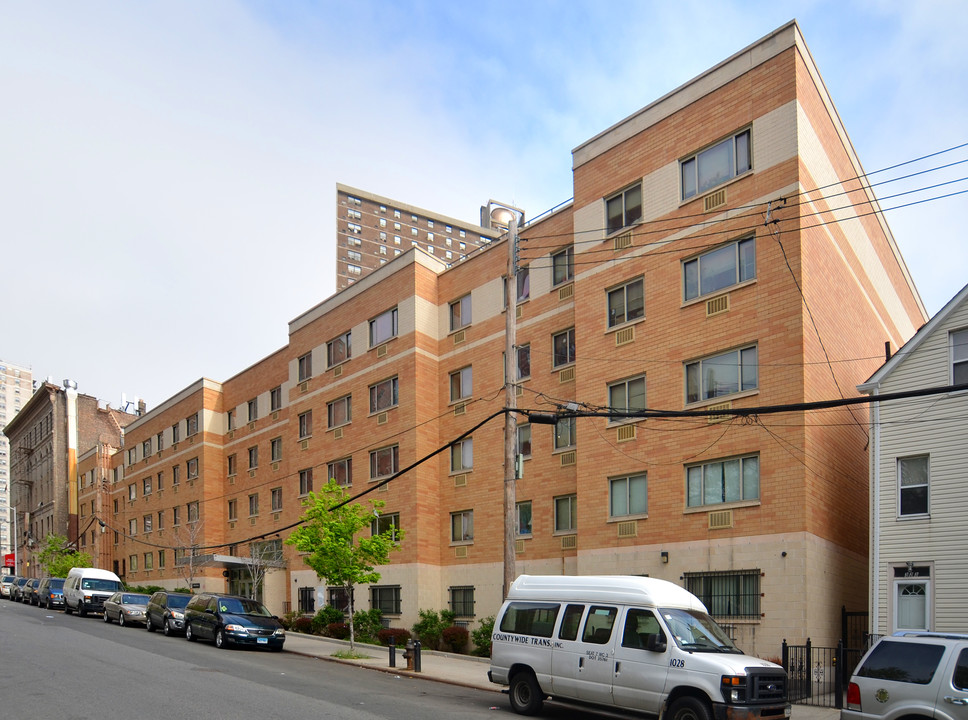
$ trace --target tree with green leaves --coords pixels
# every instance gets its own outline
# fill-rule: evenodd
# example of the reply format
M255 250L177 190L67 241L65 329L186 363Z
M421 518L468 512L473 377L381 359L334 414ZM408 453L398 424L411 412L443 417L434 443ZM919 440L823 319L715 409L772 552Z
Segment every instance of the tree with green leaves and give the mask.
M393 525L380 523L380 511L386 503L369 500L368 505L351 502L341 486L335 480L331 481L317 492L311 492L303 503L305 511L301 519L302 523L285 541L305 555L303 559L327 584L344 587L350 600L349 616L351 651L355 641L353 618L354 612L353 585L379 582L380 575L373 567L388 563L390 552L398 549L405 532Z
M69 546L66 536L51 534L45 540L43 549L37 555L38 562L47 574L53 577L65 577L72 567L92 567L93 563L91 556L87 553L80 552L75 548Z

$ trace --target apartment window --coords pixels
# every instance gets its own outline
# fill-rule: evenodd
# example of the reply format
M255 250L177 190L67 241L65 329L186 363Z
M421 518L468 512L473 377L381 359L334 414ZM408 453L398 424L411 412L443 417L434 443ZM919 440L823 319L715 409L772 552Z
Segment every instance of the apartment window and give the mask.
M923 456L897 458L898 490L899 499L898 506L898 512L899 516L926 515L929 511L929 456Z
M171 428L172 436L172 443L176 443L180 441L180 427L178 423L174 423Z
M360 224L347 222L347 231L356 234L360 234L362 231L362 227Z
M176 506L172 508L172 526L180 526L180 506Z
M733 502L756 500L760 498L759 477L759 458L755 455L694 465L686 467L687 491L687 507L696 507Z
M236 426L235 419L235 410L228 410L226 414L226 422L227 430L230 431L234 430Z
M379 609L383 615L399 615L401 612L401 598L399 586L370 586L370 595L371 609Z
M228 520L233 521L237 520L237 499L229 499L228 502Z
M515 351L516 361L517 380L522 380L530 378L531 374L531 367L530 344L517 346Z
M607 233L615 232L631 225L642 218L642 199L641 184L636 184L610 197L605 200L607 221Z
M249 513L250 517L259 515L259 497L258 493L248 495Z
M152 531L153 519L152 515L148 514L143 516L143 532L147 533Z
M398 377L393 377L370 386L369 389L369 403L370 413L376 413L394 407L398 404Z
M395 208L393 212L395 218L400 218L401 216L401 211L396 209Z
M135 463L137 458L136 455L136 448L132 448L127 451L127 465L131 465Z
M419 235L419 231L417 227L413 227L412 226L411 231L412 236L416 236L415 237Z
M528 264L518 268L516 272L517 302L522 302L530 298L530 269Z
M250 470L258 468L258 446L254 446L249 448L248 449L248 467Z
M237 456L234 454L227 456L227 476L235 476L237 473Z
M474 537L473 526L473 510L467 510L458 512L451 513L451 542L458 543L472 542Z
M277 386L270 390L270 412L275 412L281 409L282 405L282 390L281 386Z
M450 610L458 617L473 617L475 613L474 586L457 586L449 588L449 598Z
M399 513L388 513L382 514L374 518L371 522L371 536L381 535L387 532L391 533L391 538L395 541L398 539L396 531L400 528Z
M298 381L302 382L312 377L312 356L310 352L304 355L299 357L297 361Z
M253 398L247 402L247 416L248 422L255 422L258 418L258 403L257 398Z
M151 440L149 439L142 442L142 447L143 457L148 457L151 453Z
M387 233L384 231L379 231L379 239L383 242L385 242L387 238ZM382 220L381 227L386 227L386 221ZM383 252L385 255L385 248L380 247Z
M455 402L472 397L472 368L468 366L457 371L450 373L450 401Z
M517 536L532 536L532 501L524 501L516 503L516 532Z
M160 453L163 449L164 445L163 444L163 433L159 432L156 437L156 441L157 451Z
M570 246L553 254L552 253L553 286L557 286L568 282L572 280L574 276L574 248Z
M303 439L311 437L312 433L312 411L311 410L301 413L298 417L298 425L299 439Z
M726 245L687 261L683 262L683 274L684 296L686 300L713 293L736 284L755 278L755 242L753 238L747 238Z
M450 469L452 473L456 473L465 472L473 469L473 439L469 437L462 440L451 446L450 451Z
M306 495L313 490L313 472L312 468L308 468L299 471L299 492L300 496Z
M950 337L952 362L952 384L957 385L968 384L968 329L951 332Z
M137 572L138 568L138 555L129 555L129 565L128 569L132 572Z
M143 478L142 485L143 485L142 492L143 495L150 495L152 491L152 481L151 477Z
M333 480L340 486L348 486L352 485L352 458L345 458L328 463L327 467L329 479Z
M351 332L349 331L331 340L327 344L327 365L330 367L337 365L351 358Z
M157 520L156 529L160 530L164 530L164 515L163 511L157 511Z
M119 501L116 497L113 501L113 511L116 515L119 511Z
M686 364L686 403L693 403L758 388L758 371L757 346L750 346Z
M552 336L553 351L553 368L558 368L575 363L576 357L575 328L570 329L557 333Z
M148 571L153 569L153 552L146 552L143 556L143 569Z
M179 485L180 481L180 466L175 464L172 468L172 485Z
M464 230L459 230L459 236L460 238L464 238L466 235L466 231Z
M681 190L683 200L705 192L746 172L751 169L750 130L747 129L681 161L680 165L681 175Z
M342 426L351 422L351 396L348 395L327 404L328 423L328 427L331 428Z
M158 569L162 569L166 567L165 560L165 550L158 550Z
M193 479L198 477L198 458L193 458L188 460L186 464L187 478L189 479Z
M129 521L129 536L133 536L137 534L137 519L132 517Z
M391 446L370 452L370 479L378 479L390 476L398 471L398 446Z
M186 504L187 514L187 523L196 523L199 519L199 505L198 501L194 501Z
M369 335L370 347L374 347L383 343L397 336L398 330L398 312L397 308L392 308L369 321Z
M517 434L517 454L526 458L530 457L532 452L531 429L531 424L520 424L516 426Z
M554 446L554 450L562 450L574 447L576 444L576 417L566 417L564 418L559 418L555 425Z
M640 411L646 409L646 383L644 375L610 384L608 388L608 405L611 410L619 413Z
M137 494L136 485L133 483L128 485L128 497L129 501L133 501L137 499Z
M361 275L362 271L361 266L353 264L347 264L347 273L354 275ZM349 282L353 282L352 280Z
M305 614L314 614L316 610L315 605L315 598L316 588L311 586L298 588L298 612Z
M643 515L647 513L647 474L642 474L609 479L610 518L617 518L634 515Z
M351 237L347 236L346 239L346 245L353 247L361 247L362 243L361 239L355 237Z
M570 495L562 496L554 498L554 529L556 533L569 533L577 531L577 495L574 494Z
M471 324L472 313L471 310L471 295L468 294L455 301L450 303L449 309L450 313L450 332L458 330Z
M198 433L198 414L196 413L186 418L186 436L190 437Z
M684 573L685 588L700 599L713 617L730 617L760 619L760 569L753 570L720 571Z
M643 280L639 278L607 291L608 321L608 327L611 328L640 319L644 317L644 291Z
M282 510L283 502L283 492L281 487L271 489L270 494L271 512L278 512Z
M270 458L273 463L282 461L282 447L283 443L281 437L275 438L270 441Z
M387 227L387 219L385 218L380 218L379 221L379 227L383 228Z

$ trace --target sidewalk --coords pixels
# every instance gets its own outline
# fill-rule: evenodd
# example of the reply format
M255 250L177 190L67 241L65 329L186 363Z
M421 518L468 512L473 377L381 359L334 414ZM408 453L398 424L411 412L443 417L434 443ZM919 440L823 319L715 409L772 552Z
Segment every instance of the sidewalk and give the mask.
M349 650L349 642L311 635L289 632L286 636L285 649L290 652L330 661L357 665L389 673L447 683L499 693L504 688L488 681L487 672L490 666L489 659L425 650L421 654L421 672L407 671L403 654L404 648L398 647L396 653L396 668L389 668L389 648L356 643L356 652L370 656L359 660L343 660L332 657L334 653ZM836 709L801 705L792 705L792 720L838 720L840 712Z

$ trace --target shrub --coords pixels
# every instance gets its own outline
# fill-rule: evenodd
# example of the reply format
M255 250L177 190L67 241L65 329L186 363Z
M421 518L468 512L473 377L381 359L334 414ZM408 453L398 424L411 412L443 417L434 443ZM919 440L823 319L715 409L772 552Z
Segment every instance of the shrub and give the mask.
M139 585L135 586L126 586L128 592L132 592L146 594L150 595L157 591L164 590L163 587L155 585Z
M292 628L295 620L299 615L299 613L295 611L289 611L279 618L280 622L287 631Z
M474 647L470 654L481 657L490 657L491 653L491 640L495 618L493 615L481 619L479 627L471 631L471 637L473 641Z
M383 629L382 620L382 611L376 608L368 610L361 610L356 612L353 617L353 621L354 637L356 641L374 644L377 642L379 631Z
M344 617L343 613L333 606L325 605L318 610L316 614L312 619L312 632L315 634L322 634L328 626L333 623L339 623L344 621Z
M466 651L469 637L469 633L467 629L459 626L453 625L442 630L442 642L445 648L449 648L453 653L462 653Z
M291 628L294 632L305 633L312 633L312 618L300 616L294 619L291 624Z
M327 635L332 638L344 640L349 638L350 632L349 625L343 622L334 622L336 623L331 623L326 627Z
M411 638L411 632L403 628L383 628L377 634L379 643L385 646L389 646L391 637L395 638L395 644L399 647L404 647Z
M184 587L179 587L181 588L176 588L172 591L177 593L194 594L194 590L190 588Z
M454 612L449 610L437 611L420 609L419 614L420 620L413 626L412 630L417 636L423 647L430 649L440 649L440 643L444 629L452 625L455 618Z

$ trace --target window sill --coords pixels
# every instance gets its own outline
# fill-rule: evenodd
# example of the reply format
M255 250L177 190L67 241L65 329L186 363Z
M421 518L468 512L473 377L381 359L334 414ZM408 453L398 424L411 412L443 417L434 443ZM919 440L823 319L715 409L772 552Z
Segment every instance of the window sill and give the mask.
M457 470L451 470L448 475L450 477L469 474L473 472L473 467L469 467L469 468Z
M331 432L341 428L344 428L350 425L352 421L348 421L339 425L331 426L327 428L327 432ZM299 439L304 439L303 437Z
M448 337L453 336L453 335L462 331L465 331L471 327L472 327L472 323L468 323L464 325L456 328L451 328L448 332Z
M632 231L644 223L644 219L640 219L630 224L614 230L607 230L603 239L607 240L626 232Z
M759 388L730 394L718 396L718 397L684 404L684 409L697 410L711 405L715 405L729 401L755 396L759 394Z
M386 408L375 410L368 413L367 417L374 417L382 413L388 412L396 409L399 407L399 403L395 405L389 406Z
M474 540L467 540L463 541L451 541L449 544L450 547L465 546L469 546L474 544Z
M377 350L381 347L386 345L399 337L397 336L392 336L384 340L375 344L369 345L368 352Z
M468 396L463 398L453 399L448 402L448 407L452 407L457 405L469 403L472 399L473 396Z
M559 530L553 532L552 537L558 537L577 536L577 530Z
M755 500L744 500L694 506L688 506L684 508L683 514L693 514L748 507L757 507L761 505L761 500L757 499Z
M706 196L746 178L754 173L754 169L751 168L741 174L724 181L680 201L679 208L698 200L702 200ZM680 176L680 184L681 182L681 174Z
M606 328L604 335L607 335L619 331L628 327L633 326L645 322L646 318L642 317L637 319L612 326Z
M574 444L573 445L560 448L553 449L552 454L553 456L569 452L575 451L578 445Z
M910 522L917 521L930 520L931 518L930 513L923 513L904 515L898 514L895 519L900 522Z
M640 513L638 514L631 514L623 516L611 516L607 519L607 523L619 523L633 520L646 519L649 517L648 513Z
M727 286L718 290L702 294L694 298L682 301L681 308L685 308L704 303L708 300L714 297L748 287L757 283L756 277Z

